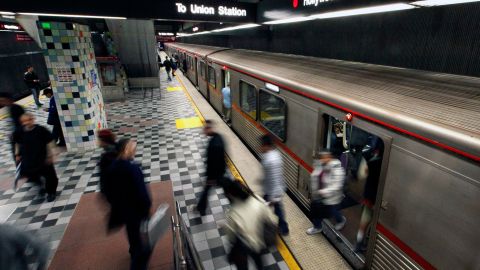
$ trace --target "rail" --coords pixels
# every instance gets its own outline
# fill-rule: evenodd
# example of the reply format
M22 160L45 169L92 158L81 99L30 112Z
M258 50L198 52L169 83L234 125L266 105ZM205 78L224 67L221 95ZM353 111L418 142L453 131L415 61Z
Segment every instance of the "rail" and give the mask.
M176 209L175 214L171 217L172 223L173 236L174 258L174 262L175 270L203 270L203 265L202 265L198 254L191 239L190 235L182 217L179 206L178 202L175 202Z

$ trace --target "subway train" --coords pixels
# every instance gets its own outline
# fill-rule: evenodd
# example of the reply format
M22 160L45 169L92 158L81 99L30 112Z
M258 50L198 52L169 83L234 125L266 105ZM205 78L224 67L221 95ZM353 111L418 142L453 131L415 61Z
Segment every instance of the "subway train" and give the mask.
M276 144L284 159L284 174L290 195L305 209L309 210L310 194L310 174L313 169L315 151L327 148L341 161L346 173L341 211L347 218L346 227L336 230L332 219L324 222L324 234L355 269L480 269L480 82L479 78L336 60L302 56L178 43L167 43L165 49L168 55L176 55L187 63L185 75L220 115L223 109L221 89L228 84L231 89L231 127L256 155L260 156L260 135L270 132L276 139Z

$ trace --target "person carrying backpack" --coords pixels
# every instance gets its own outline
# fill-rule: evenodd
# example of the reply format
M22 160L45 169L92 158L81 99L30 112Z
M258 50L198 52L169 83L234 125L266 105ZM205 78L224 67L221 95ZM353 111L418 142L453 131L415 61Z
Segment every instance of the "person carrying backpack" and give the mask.
M228 257L229 262L235 264L238 270L248 270L248 257L251 257L258 269L263 269L263 263L261 257L262 251L274 245L277 237L277 222L276 217L264 201L250 194L246 187L241 184L237 181L233 181L224 184L225 194L232 204L227 216L226 232L228 238L232 244L232 247Z

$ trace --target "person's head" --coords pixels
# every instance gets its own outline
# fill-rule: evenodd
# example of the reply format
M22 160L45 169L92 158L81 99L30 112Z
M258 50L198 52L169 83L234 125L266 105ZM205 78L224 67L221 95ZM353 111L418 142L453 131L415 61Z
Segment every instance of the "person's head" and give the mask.
M326 149L321 149L323 150L319 150L314 157L320 161L320 163L325 164L329 162L329 161L333 159L333 156L330 150Z
M11 94L6 92L0 92L0 106L2 107L6 106L10 106L13 102L13 98Z
M35 124L35 118L33 114L29 113L24 113L20 118L20 122L23 127L28 130L33 128L33 127Z
M123 138L122 140L121 138L117 144L118 159L129 160L133 160L135 156L136 150L136 145L137 145L135 141L127 138Z
M260 149L262 153L265 153L275 148L274 141L271 135L269 134L265 134L260 138L261 144L261 149Z
M248 192L247 188L238 181L229 181L224 184L224 188L225 196L230 200L237 200L244 201L250 197L250 193Z
M204 128L203 130L205 135L210 136L212 136L214 133L214 122L211 120L206 120L205 123Z
M47 88L43 90L43 95L44 95L49 98L51 98L53 95L53 90L51 88Z
M34 70L33 66L32 65L28 65L27 67L27 71L29 72L33 72Z
M103 129L99 131L98 131L97 135L98 141L97 141L99 146L103 148L107 147L108 146L115 145L116 137L114 133L111 130L107 129Z

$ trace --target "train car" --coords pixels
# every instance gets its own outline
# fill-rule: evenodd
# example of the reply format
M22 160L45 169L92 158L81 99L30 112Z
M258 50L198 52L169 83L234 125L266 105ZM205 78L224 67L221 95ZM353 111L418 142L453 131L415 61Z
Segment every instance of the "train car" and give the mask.
M208 54L202 59L212 67L221 80L230 82L232 99L232 128L258 156L260 135L269 133L276 137L276 143L284 158L284 173L289 191L308 210L310 199L310 174L314 167L313 152L327 147L342 163L347 175L344 188L345 197L340 206L342 213L348 218L347 225L340 231L335 230L333 221L325 221L324 233L355 268L382 269L479 269L480 220L480 119L480 80L476 78L327 59L233 49L222 49ZM173 47L180 47L187 53L196 49L198 45L168 44ZM367 195L374 198L370 205L362 203ZM361 242L357 243L362 231L366 235ZM369 214L372 219L365 225L365 218ZM372 174L365 176L365 166Z

